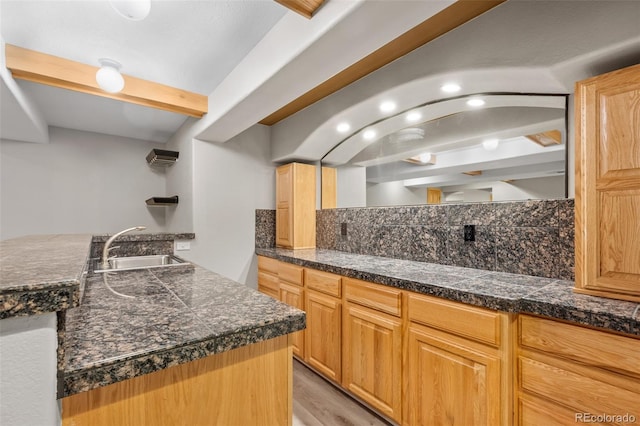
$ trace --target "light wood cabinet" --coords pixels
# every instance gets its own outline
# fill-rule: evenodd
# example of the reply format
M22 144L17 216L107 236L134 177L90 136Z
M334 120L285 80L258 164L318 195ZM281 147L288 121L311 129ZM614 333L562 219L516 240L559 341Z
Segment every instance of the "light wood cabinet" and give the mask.
M342 304L340 299L307 289L305 302L307 317L307 326L305 340L305 362L328 378L338 383L341 379L341 336Z
M280 282L279 287L279 300L304 311L304 289L299 286L288 284L285 282ZM303 330L291 334L291 339L293 354L302 360L304 357L304 349L305 331Z
M402 321L398 318L348 302L344 308L343 373L343 386L354 394L386 416L399 422L401 421L402 407L401 390L402 376Z
M316 166L298 163L291 163L276 168L276 246L289 249L308 248L314 248L316 237Z
M629 337L552 320L525 315L520 315L518 319L518 333L519 337L517 370L518 394L518 425L566 425L585 422L585 416L611 415L599 423L614 424L640 424L640 339ZM616 420L616 416L626 416L627 420Z
M576 292L622 299L640 301L640 197L640 64L576 83L576 249Z
M409 294L408 301L409 323L406 347L408 361L405 376L407 383L407 407L404 423L412 425L507 425L511 423L511 356L507 316L500 313L423 295Z
M279 279L277 273L277 269L280 262L276 260L262 256L258 256L258 291L259 291L272 297L279 300L280 297L279 292Z

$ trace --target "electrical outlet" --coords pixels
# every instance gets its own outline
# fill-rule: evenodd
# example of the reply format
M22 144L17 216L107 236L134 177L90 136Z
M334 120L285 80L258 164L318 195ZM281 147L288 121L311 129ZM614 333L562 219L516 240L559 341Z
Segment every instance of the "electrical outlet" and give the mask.
M475 225L464 225L464 241L468 242L472 242L475 241Z
M346 236L347 234L347 223L341 223L341 236Z
M190 250L190 242L176 242L176 250L179 251L183 251Z

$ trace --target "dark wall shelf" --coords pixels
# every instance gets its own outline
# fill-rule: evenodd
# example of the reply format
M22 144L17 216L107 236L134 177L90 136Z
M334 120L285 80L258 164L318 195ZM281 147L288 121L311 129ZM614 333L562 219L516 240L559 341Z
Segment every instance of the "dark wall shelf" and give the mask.
M179 198L177 195L176 196L168 197L152 197L146 200L146 204L150 206L173 206L178 204Z

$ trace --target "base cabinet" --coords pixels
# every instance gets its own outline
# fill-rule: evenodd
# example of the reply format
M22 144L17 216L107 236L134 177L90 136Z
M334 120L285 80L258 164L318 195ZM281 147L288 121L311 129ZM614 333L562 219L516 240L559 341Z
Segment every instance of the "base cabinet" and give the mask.
M341 363L341 336L342 302L338 299L315 291L307 290L305 303L307 316L307 320L305 356L305 362L333 381L340 383L342 370Z
M280 283L279 288L279 300L304 311L304 289L298 286L285 283ZM304 356L304 349L305 331L303 330L291 334L291 339L293 354L302 360Z
M402 321L398 318L356 305L347 303L345 307L343 351L343 386L348 390L378 410L386 416L400 422L402 403L401 397L402 367Z
M501 360L499 354L481 347L481 345L420 325L411 325L409 329L408 348L408 425L484 425L489 426L501 424L501 420L503 405L500 392L501 384Z

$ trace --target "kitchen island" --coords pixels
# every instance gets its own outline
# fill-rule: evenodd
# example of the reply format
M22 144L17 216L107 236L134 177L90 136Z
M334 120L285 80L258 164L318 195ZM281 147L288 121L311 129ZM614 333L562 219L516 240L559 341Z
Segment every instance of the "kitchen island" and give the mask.
M23 259L23 271L64 269L68 274L49 280L43 276L20 275L17 269L10 279L3 279L2 300L19 302L3 302L12 311L4 316L37 317L44 307L36 311L30 306L47 306L47 312L57 312L57 397L62 400L62 411L55 423L79 425L120 424L290 424L292 415L291 388L291 349L288 334L305 328L305 313L196 265L116 272L100 274L89 271L84 275L93 238L86 236L39 236L3 241L3 269L24 244L34 247L45 245L47 249ZM51 307L58 294L50 289L70 287L69 301ZM3 412L7 402L14 391L8 387L3 392ZM55 387L43 397L56 403ZM49 358L55 366L56 355L54 346ZM31 417L26 413L22 418L12 417L16 421L27 421ZM24 293L36 295L32 301ZM39 399L33 405L44 404ZM67 247L66 242L76 242Z

